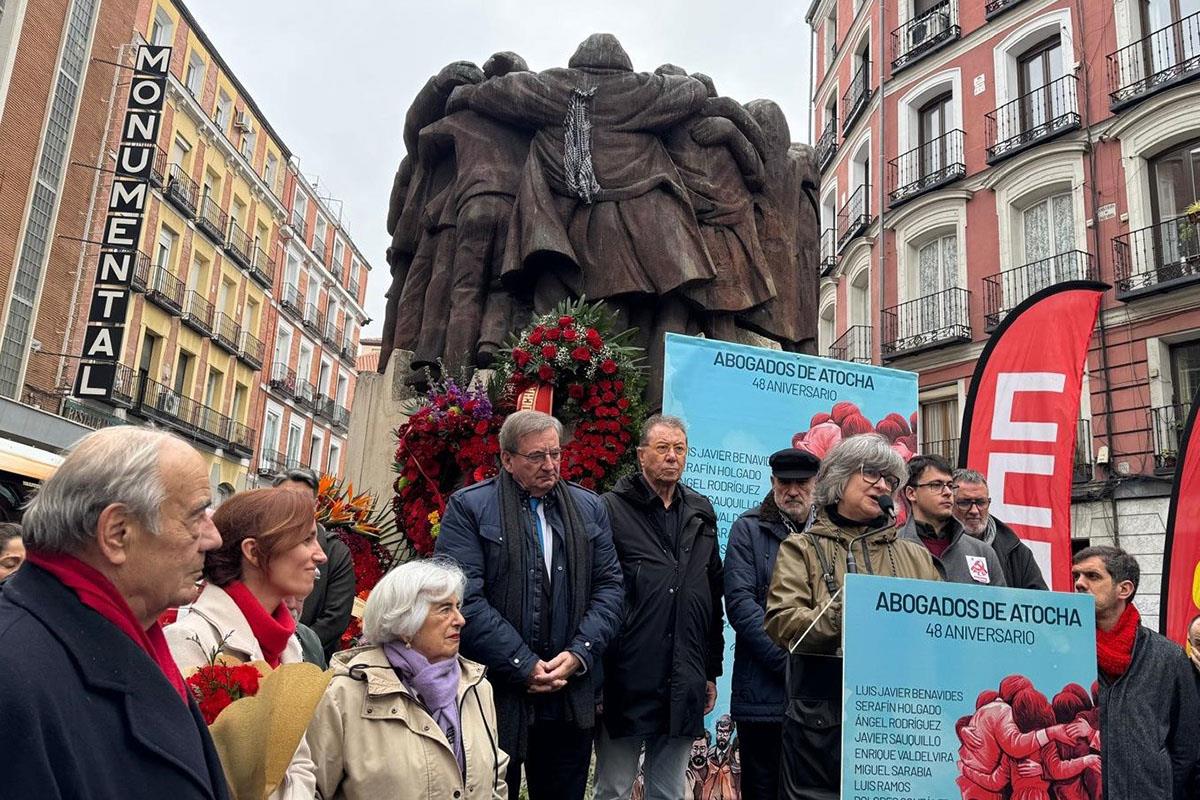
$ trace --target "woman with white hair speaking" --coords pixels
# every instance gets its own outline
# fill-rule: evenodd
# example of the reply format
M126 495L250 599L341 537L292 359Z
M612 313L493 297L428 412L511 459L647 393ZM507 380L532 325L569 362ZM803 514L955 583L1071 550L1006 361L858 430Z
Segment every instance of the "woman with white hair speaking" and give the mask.
M316 766L319 793L326 800L461 798L465 800L506 800L508 792L505 776L509 757L498 747L492 691L482 666L458 656L461 628L467 623L459 609L467 579L454 562L436 558L405 563L386 574L369 595L363 618L364 636L373 644L336 654L333 661L334 676L306 733Z

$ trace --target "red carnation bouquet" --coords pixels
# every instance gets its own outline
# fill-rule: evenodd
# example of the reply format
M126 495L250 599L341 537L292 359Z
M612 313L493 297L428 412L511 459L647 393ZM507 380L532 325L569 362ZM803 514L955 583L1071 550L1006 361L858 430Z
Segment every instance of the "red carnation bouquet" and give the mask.
M262 675L257 667L252 664L229 661L220 653L229 637L225 637L210 654L208 663L198 668L186 678L185 683L195 699L207 724L212 725L223 710L236 700L257 694ZM199 645L198 637L191 638Z

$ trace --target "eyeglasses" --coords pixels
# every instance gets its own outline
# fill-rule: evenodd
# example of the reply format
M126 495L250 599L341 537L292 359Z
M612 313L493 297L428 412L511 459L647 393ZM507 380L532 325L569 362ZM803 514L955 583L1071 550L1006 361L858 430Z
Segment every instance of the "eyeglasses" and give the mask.
M968 499L956 500L955 504L957 508L963 511L969 511L973 506L977 506L982 511L987 509L991 502L990 498L984 498L982 499Z
M560 448L548 451L536 451L529 453L512 452L512 455L521 457L529 461L530 463L539 464L543 462L548 458L555 463L561 460L563 451Z
M911 484L915 488L927 488L932 490L936 495L948 490L952 492L957 490L958 484L951 482L937 480L924 483Z
M651 448L654 452L661 456L665 456L669 453L673 452L676 456L683 457L687 452L687 446L682 444L672 445L664 443L660 443Z
M879 470L862 465L860 468L860 473L863 478L868 484L873 485L877 484L882 478L889 492L893 492L899 487L899 480L894 476L886 474Z

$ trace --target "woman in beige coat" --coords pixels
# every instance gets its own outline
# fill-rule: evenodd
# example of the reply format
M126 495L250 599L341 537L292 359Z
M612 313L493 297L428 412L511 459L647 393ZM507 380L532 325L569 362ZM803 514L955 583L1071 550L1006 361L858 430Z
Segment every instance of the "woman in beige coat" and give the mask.
M363 617L364 636L374 645L346 651L333 657L334 676L309 726L307 740L316 765L317 789L324 800L423 800L427 798L461 798L465 800L507 800L507 755L499 749L491 687L484 677L484 667L458 656L461 629L466 622L459 610L466 577L453 562L435 559L405 563L388 573L371 592Z
M194 604L181 610L179 620L163 629L173 656L182 673L208 664L217 652L242 662L265 661L272 667L302 661L302 648L295 634L295 622L284 600L290 596L304 597L311 591L318 567L327 560L317 540L312 503L302 495L282 489L261 489L236 494L217 509L212 519L222 538L221 547L206 553L203 575L208 582ZM312 800L315 789L315 779L307 745L302 738L281 784L270 796L270 800Z

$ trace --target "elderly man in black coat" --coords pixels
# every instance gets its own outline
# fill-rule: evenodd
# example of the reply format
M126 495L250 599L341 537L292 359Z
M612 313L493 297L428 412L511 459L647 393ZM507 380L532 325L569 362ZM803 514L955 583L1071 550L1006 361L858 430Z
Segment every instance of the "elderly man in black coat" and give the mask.
M125 800L216 800L229 797L223 773L204 720L176 668L157 620L165 609L194 601L206 551L219 546L221 537L211 522L208 470L201 456L182 440L165 432L124 426L100 430L85 436L34 498L22 521L30 559L0 593L0 751L8 756L0 788L0 796L46 800L97 800L119 797Z
M626 476L604 498L612 523L613 535L625 582L625 622L605 661L604 714L597 742L596 800L628 797L638 771L639 755L644 747L645 800L664 800L684 797L685 770L693 740L703 735L703 717L713 708L716 698L715 679L721 674L723 653L722 568L716 537L716 516L709 500L680 482L688 451L685 425L679 418L656 415L646 421L637 451L641 474Z
M962 525L965 532L991 546L997 555L1008 586L1012 588L1047 590L1047 585L1031 549L1017 535L1011 528L989 513L991 499L985 475L974 470L958 469L952 474L955 485L953 515Z

